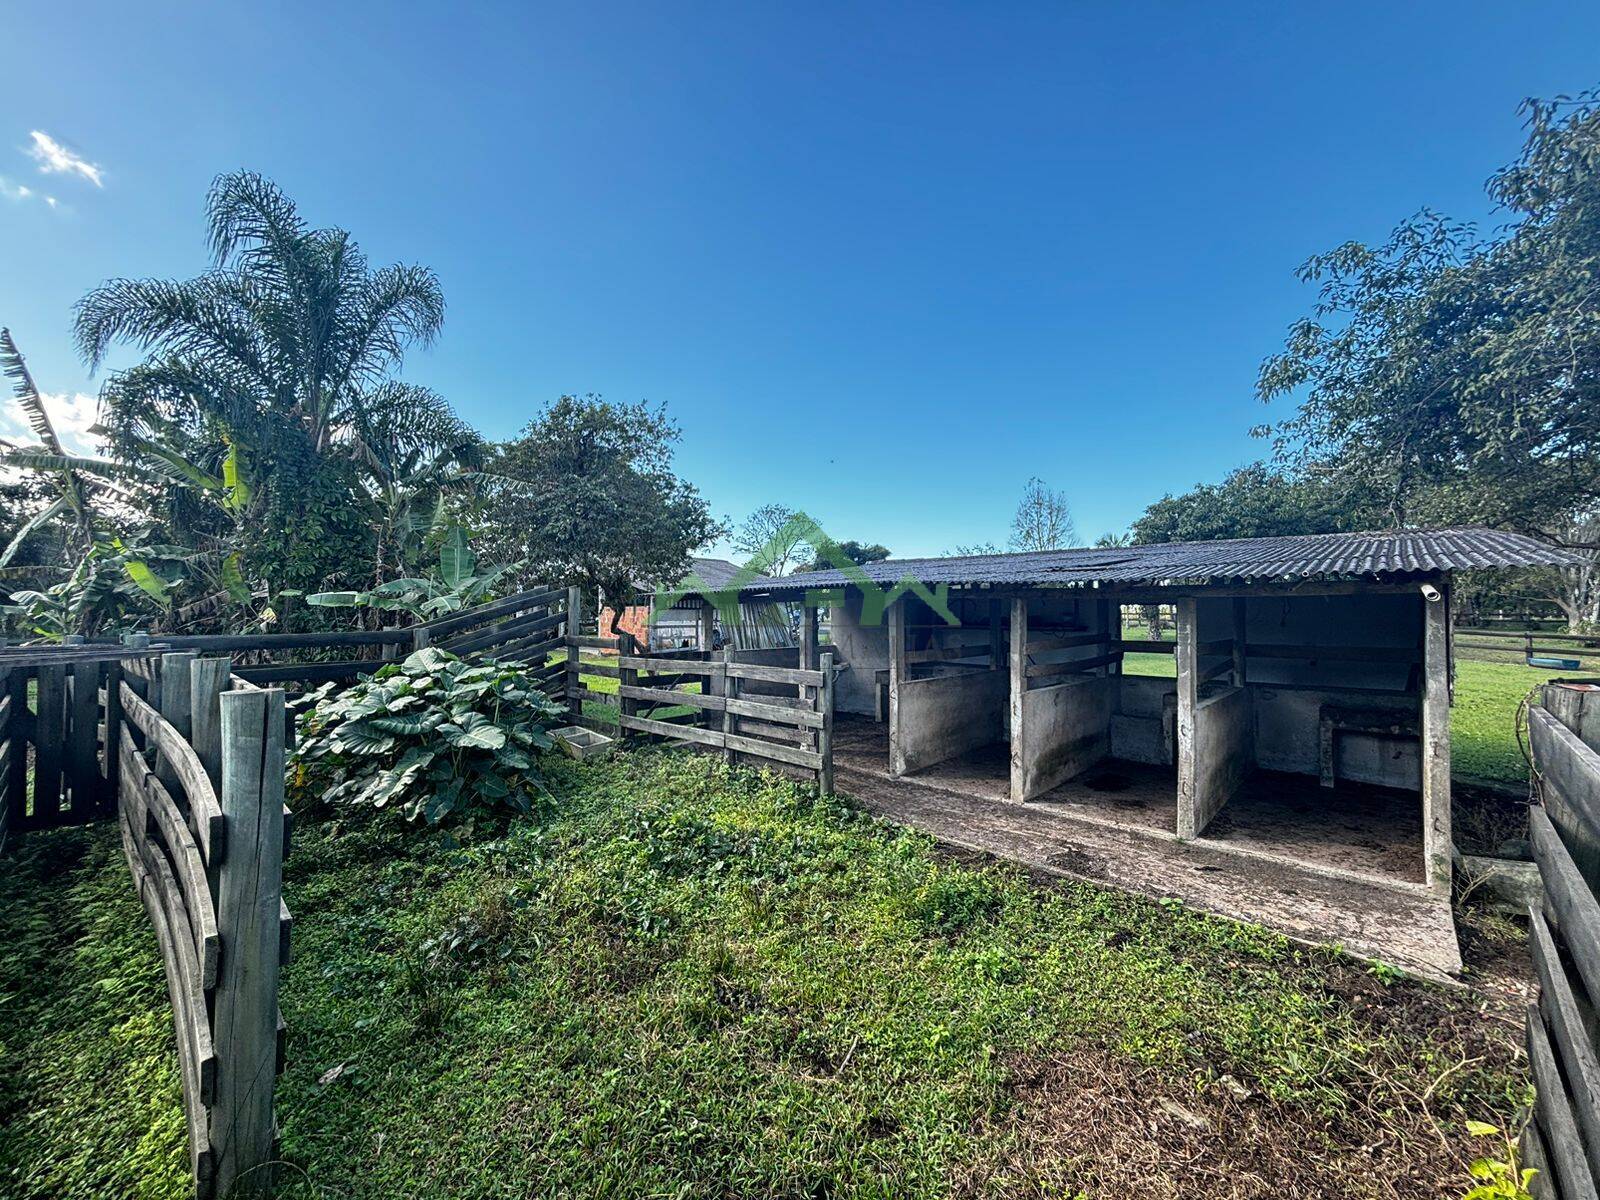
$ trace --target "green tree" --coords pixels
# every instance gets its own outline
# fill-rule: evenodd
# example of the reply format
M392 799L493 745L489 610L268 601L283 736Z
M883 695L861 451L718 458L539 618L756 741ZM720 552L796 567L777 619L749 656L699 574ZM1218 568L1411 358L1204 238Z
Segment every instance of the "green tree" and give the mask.
M491 463L494 474L484 512L483 542L496 562L526 560L525 579L577 585L610 597L631 597L639 580L678 580L686 574L692 553L725 532L696 489L673 472L673 449L681 434L662 407L611 404L595 397L564 396L513 439L499 447Z
M369 513L351 499L364 493L360 473L371 464L363 424L409 347L430 342L441 328L445 303L436 276L426 268L406 264L373 269L347 231L310 228L283 191L257 173L241 172L217 177L206 202L212 269L189 280L111 280L89 293L78 305L75 330L79 349L93 369L118 342L136 345L148 355L143 363L110 378L101 395L112 457L136 462L157 448L214 477L231 460L250 499L240 518L247 571L279 588L322 586L328 579L367 575L358 565L377 561ZM180 490L153 500L153 516L192 544L221 535L231 519Z
M1259 462L1230 472L1220 484L1199 484L1181 495L1168 494L1150 505L1131 527L1132 543L1141 544L1353 531L1387 525L1385 510L1364 488L1336 476L1304 475L1299 477Z
M1298 412L1272 429L1280 460L1298 467L1321 466L1382 495L1392 523L1473 519L1557 535L1600 500L1600 189L1600 92L1526 103L1527 135L1520 157L1488 180L1488 191L1508 220L1489 237L1426 210L1400 225L1379 247L1352 241L1306 262L1298 274L1320 288L1312 313L1292 326L1284 350L1263 363L1256 389L1263 400L1298 399Z
M781 576L805 560L809 549L804 540L801 523L795 521L797 512L781 504L773 503L756 508L735 531L731 539L734 550L756 564L766 575Z
M831 541L813 547L813 555L810 561L798 569L806 571L832 570L840 561L847 560L859 565L888 560L891 552L881 544L860 542L855 540Z

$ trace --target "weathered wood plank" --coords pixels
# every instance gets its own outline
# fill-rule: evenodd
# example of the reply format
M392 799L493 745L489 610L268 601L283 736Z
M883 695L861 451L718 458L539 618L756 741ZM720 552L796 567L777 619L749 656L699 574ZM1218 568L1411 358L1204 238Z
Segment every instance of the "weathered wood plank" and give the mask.
M214 1004L218 1081L213 1120L218 1190L225 1196L264 1195L270 1187L274 1137L273 1088L276 1075L284 780L284 698L281 690L225 692L221 698L223 759L220 802L229 827L230 853L217 882L217 922L226 948Z
M71 699L67 730L67 750L63 768L70 795L70 810L75 816L83 817L104 808L102 782L98 759L99 703L98 699L100 666L99 662L76 663L71 666Z
M454 633L518 611L547 607L560 601L566 594L563 589L537 588L512 595L501 600L427 622L423 627L428 630L433 644Z
M737 664L727 664L716 661L699 662L675 658L629 655L618 655L616 662L618 668L625 671L660 672L670 674L690 674L698 676L714 676L732 672ZM589 664L584 664L581 669L586 672L592 669ZM783 682L794 682L790 680L779 680Z
M1369 662L1407 664L1421 662L1421 655L1416 649L1403 647L1324 646L1260 643L1248 643L1245 648L1247 658L1271 658L1339 662Z
M62 773L65 733L65 666L57 665L40 665L36 674L34 737L35 751L32 825L47 826L54 823L52 818L61 811Z
M363 675L370 675L394 659L372 659L314 663L276 664L265 666L241 666L235 668L235 674L258 686L289 682L316 683L353 679Z
M1527 1011L1526 1036L1530 1067L1536 1090L1534 1112L1545 1134L1544 1142L1561 1195L1567 1200L1596 1200L1595 1179L1581 1147L1579 1131L1571 1107L1569 1096L1560 1076L1540 1010L1536 1004L1529 1004Z
M210 991L215 987L220 944L209 882L204 864L195 841L172 797L158 778L145 771L143 781L143 812L158 831L166 849L166 860L170 861L176 885L180 889L185 923L194 943L200 969L202 990Z
M189 740L214 787L220 786L221 750L220 711L220 695L231 688L232 658L212 657L196 659L190 670L190 691L191 735Z
M1077 648L1082 646L1104 644L1116 640L1103 631L1064 634L1031 639L1026 648L1028 655L1041 654L1063 649Z
M1532 705L1527 708L1529 740L1541 798L1550 818L1591 889L1600 888L1600 756L1542 706Z
M1448 581L1441 581L1439 593L1424 601L1422 660L1421 751L1424 860L1428 884L1445 893L1450 889L1454 850L1451 805L1451 771L1449 606ZM1381 654L1377 661L1407 661L1404 657L1395 658Z
M986 642L980 645L947 646L907 652L905 660L909 663L920 663L954 661L973 658L989 659L991 655L991 646Z
M1543 914L1536 908L1529 908L1530 947L1541 989L1541 1005L1553 1045L1572 1087L1571 1100L1577 1122L1584 1135L1584 1147L1592 1174L1600 1178L1600 1061L1591 1042L1575 995Z
M834 668L834 654L830 651L824 651L821 655L820 667L824 681L817 698L818 710L815 714L821 722L817 745L817 750L820 761L818 786L820 794L824 796L833 795L834 789L833 751L832 747L836 676ZM993 658L997 664L1000 660L997 652Z
M217 1066L214 1045L206 1019L202 995L196 1020L192 991L184 979L181 958L187 943L171 929L138 846L139 840L129 826L125 811L119 814L117 822L126 860L162 955L178 1047L191 1170L195 1177L197 1194L209 1196L214 1180L215 1159L210 1140L208 1104L215 1090Z
M1574 964L1590 997L1600 996L1600 903L1582 878L1544 809L1535 804L1528 809L1532 845L1545 890L1547 912L1553 915L1556 926L1571 952Z
M457 655L464 655L511 640L554 628L566 622L565 612L558 612L548 614L521 616L477 633L460 635L434 644Z
M1051 677L1065 674L1082 673L1122 661L1122 655L1119 651L1075 660L1054 663L1030 664L1026 669L1026 677L1030 679Z
M6 770L6 804L9 815L8 825L13 832L22 829L26 821L29 785L29 741L33 725L28 708L28 687L31 669L16 667L11 669L6 682L11 708L8 723L8 740L11 750Z
M171 725L123 681L122 699L125 718L124 731L130 723L144 735L147 745L160 750L164 754L188 806L188 820L209 870L215 870L225 854L225 823L216 792L194 748L181 738ZM124 744L124 754L133 749L131 741Z
M821 671L734 662L729 662L725 668L727 675L733 678L821 687L822 682ZM717 666L722 664L684 664L682 670L695 670L700 667Z

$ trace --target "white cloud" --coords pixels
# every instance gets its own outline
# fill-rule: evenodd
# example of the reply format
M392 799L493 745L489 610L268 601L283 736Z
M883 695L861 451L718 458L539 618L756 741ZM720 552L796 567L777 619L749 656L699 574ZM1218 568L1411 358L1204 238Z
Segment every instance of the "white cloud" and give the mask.
M97 439L86 431L97 422L99 397L79 392L69 395L65 393L41 393L41 399L66 452L73 455L98 456L100 452ZM15 403L10 403L0 410L0 436L17 445L36 445L40 441Z
M39 169L42 174L76 174L90 181L98 188L103 188L101 168L66 148L42 131L35 130L30 132L34 145L27 152L40 164Z
M0 176L0 195L9 200L16 201L26 200L34 194L31 189L24 185L16 184L4 176Z

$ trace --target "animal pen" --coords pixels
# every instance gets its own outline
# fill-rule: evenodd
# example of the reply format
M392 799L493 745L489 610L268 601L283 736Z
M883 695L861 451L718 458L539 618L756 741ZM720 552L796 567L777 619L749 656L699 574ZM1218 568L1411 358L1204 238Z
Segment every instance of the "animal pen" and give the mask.
M1461 966L1448 905L1452 858L1449 709L1452 691L1450 577L1458 570L1569 564L1573 556L1530 538L1477 527L1426 531L1293 537L894 561L753 581L740 597L797 600L804 605L800 665L815 660L818 611L825 607L836 666L835 767L872 807L950 840L1281 928L1307 940L1332 941L1438 976ZM1170 605L1177 619L1174 641L1129 640L1122 632L1125 606ZM1170 676L1125 670L1131 654L1171 656Z
M282 896L282 862L290 847L292 817L285 805L284 755L293 735L282 686L355 680L419 647L432 644L465 656L488 652L527 659L539 688L553 695L565 689L566 590L536 589L406 629L299 634L182 636L0 649L0 849L14 835L100 821L117 822L129 872L155 935L165 970L175 1029L195 1196L245 1196L268 1190L277 1149L273 1096L288 1044L278 1005L278 971L289 959L291 916Z

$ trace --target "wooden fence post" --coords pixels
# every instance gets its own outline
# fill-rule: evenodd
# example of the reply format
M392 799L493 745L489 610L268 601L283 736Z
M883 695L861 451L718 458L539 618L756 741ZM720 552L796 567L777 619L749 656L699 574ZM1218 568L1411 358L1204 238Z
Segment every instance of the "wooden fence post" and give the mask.
M565 641L567 650L567 659L565 675L565 695L568 706L570 724L579 725L583 717L580 676L581 649L576 640L581 636L582 592L579 587L569 587L566 592L567 600Z
M65 768L67 781L70 785L70 810L80 820L103 807L103 792L98 763L97 736L99 721L99 703L98 699L100 663L91 661L73 664L71 668L71 701L68 716Z
M190 712L192 733L189 739L214 787L220 787L222 755L220 701L221 694L231 689L232 657L211 657L195 659L190 670Z
M211 1135L218 1195L234 1197L263 1196L270 1188L274 1141L273 1093L277 1072L277 1028L283 838L284 764L284 692L280 689L223 692L220 697L221 781L219 800L227 830L227 851L217 881L217 927L222 949L214 1017L217 1076Z
M111 660L105 664L103 681L105 693L103 729L103 771L104 787L103 798L109 813L116 813L120 774L121 727L123 719L121 689L123 674L121 661Z
M823 679L818 695L822 723L817 742L817 748L821 757L821 765L819 773L819 792L825 796L832 795L834 790L832 743L834 712L834 653L829 649L821 654L820 663Z
M625 743L628 739L629 731L627 722L629 718L636 716L639 702L620 693L621 688L636 688L638 684L638 673L636 669L621 666L619 662L619 692L618 701L619 723L619 740ZM619 629L617 633L619 659L637 655L638 651L634 635L627 630Z
M724 671L724 695L726 700L730 702L738 700L741 691L740 680ZM722 714L722 729L725 739L737 731L737 719L730 707L725 707ZM722 654L722 659L725 668L732 665L735 660L732 643L725 644ZM735 761L735 752L724 743L724 758L730 764Z
M190 681L190 671L196 656L191 652L169 652L161 655L154 673L156 698L152 703L184 741L188 741L192 733ZM181 785L166 755L158 752L154 770L161 782L175 795L181 794Z
M34 721L34 739L35 749L32 823L46 827L56 823L51 819L61 808L63 746L65 731L65 665L59 664L42 664L37 667L36 710Z

